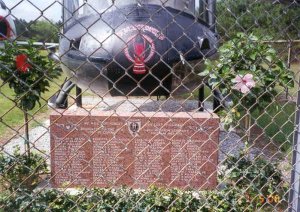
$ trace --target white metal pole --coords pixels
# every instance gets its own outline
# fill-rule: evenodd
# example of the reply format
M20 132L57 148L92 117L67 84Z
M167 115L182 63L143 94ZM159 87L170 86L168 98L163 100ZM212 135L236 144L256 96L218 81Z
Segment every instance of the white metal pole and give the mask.
M289 212L300 212L300 89L298 89L297 109L296 110L296 119L295 123L297 127L296 126L294 137L293 152L292 165L291 180L289 198Z

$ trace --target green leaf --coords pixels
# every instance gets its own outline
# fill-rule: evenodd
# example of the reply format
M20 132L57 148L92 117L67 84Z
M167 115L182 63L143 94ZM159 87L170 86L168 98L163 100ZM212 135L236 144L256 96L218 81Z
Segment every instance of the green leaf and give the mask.
M256 53L252 53L250 56L250 57L252 60L256 60Z
M198 75L201 76L207 76L209 74L209 70L207 69L205 69L205 70L199 73Z
M265 57L268 62L272 63L273 59L272 56L268 55Z

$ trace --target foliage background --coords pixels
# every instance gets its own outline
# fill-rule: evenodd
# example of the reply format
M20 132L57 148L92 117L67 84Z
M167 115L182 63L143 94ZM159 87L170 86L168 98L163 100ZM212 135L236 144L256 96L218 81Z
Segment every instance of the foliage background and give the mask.
M219 0L217 4L217 28L219 33L223 40L227 40L239 32L252 33L259 36L263 36L267 35L274 39L299 39L300 35L300 3L296 1L285 1L255 0Z
M60 26L61 28L61 22L49 22L51 21L40 19L42 20L38 20L27 22L26 20L22 19L16 19L15 21L17 33L18 35L18 40L24 40L31 39L40 42L56 42L56 44L59 40L59 35L58 37L59 31Z

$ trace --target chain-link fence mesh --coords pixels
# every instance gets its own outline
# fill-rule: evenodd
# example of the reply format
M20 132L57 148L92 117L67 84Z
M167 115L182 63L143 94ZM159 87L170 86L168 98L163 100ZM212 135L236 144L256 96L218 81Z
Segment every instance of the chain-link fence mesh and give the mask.
M11 0L0 3L0 145L0 211L243 211L299 211L299 155L297 103L299 87L300 19L300 2L293 0L280 1L240 0L181 0L45 0L41 1Z

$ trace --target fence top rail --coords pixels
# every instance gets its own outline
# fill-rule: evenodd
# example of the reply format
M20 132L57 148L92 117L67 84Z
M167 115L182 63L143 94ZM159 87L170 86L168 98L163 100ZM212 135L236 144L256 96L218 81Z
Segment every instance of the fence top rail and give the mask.
M265 40L262 42L267 43L300 43L300 40Z

